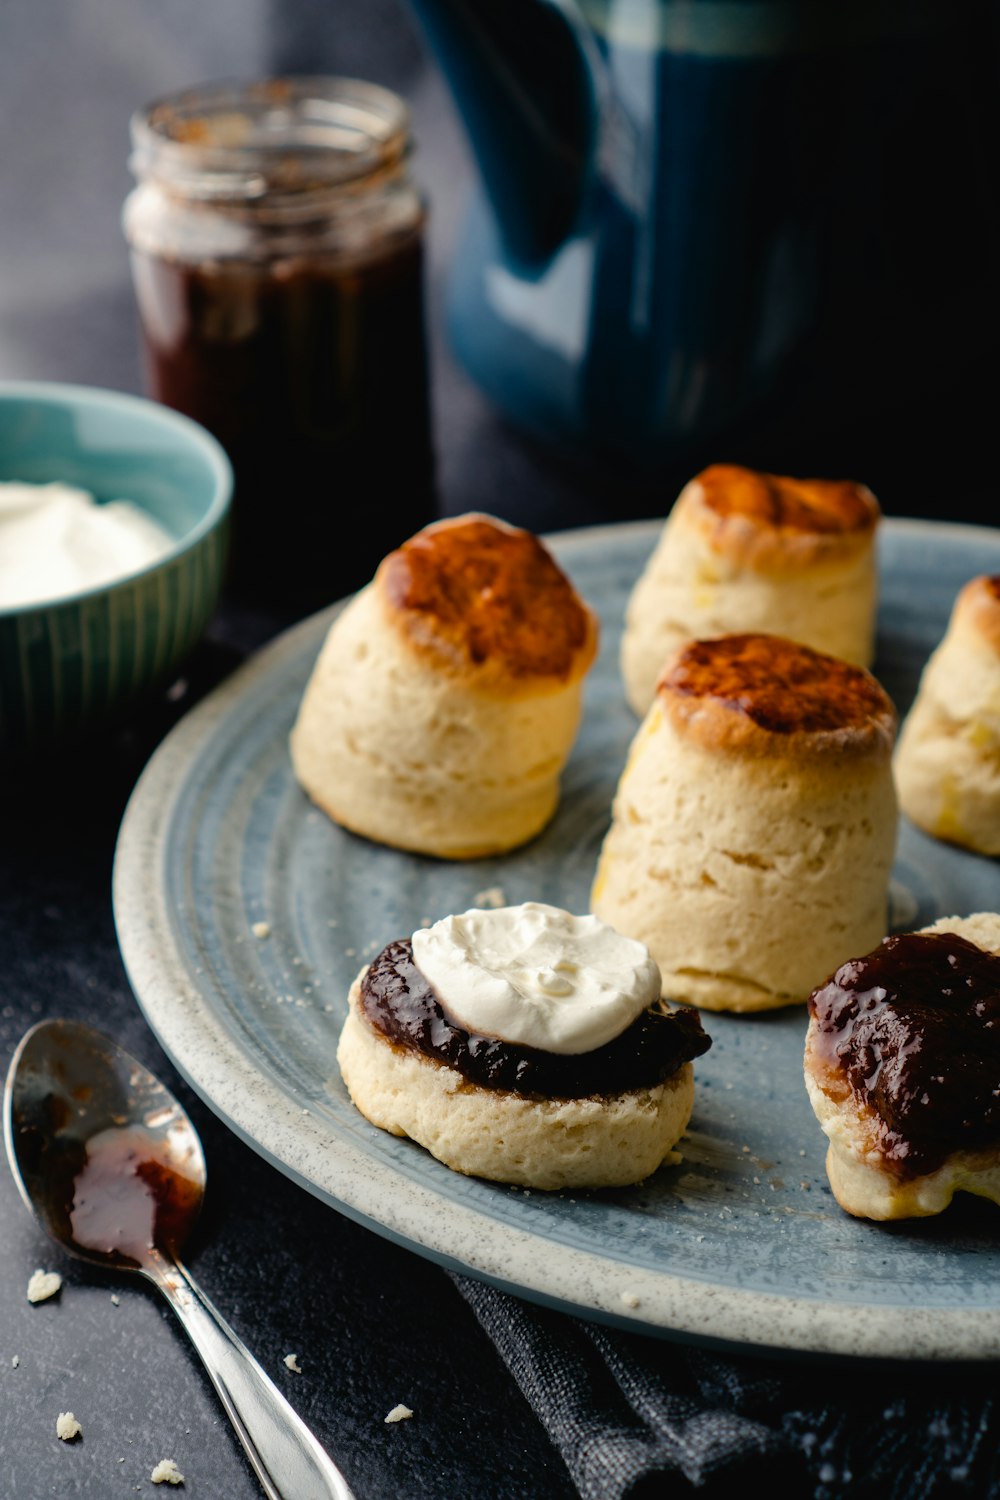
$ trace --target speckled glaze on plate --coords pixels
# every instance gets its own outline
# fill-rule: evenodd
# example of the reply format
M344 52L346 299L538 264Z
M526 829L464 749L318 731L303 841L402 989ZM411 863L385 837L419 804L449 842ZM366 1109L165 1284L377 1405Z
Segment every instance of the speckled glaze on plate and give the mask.
M681 1339L794 1352L926 1359L995 1358L1000 1352L1000 1222L995 1206L963 1197L939 1218L883 1225L851 1220L833 1202L823 1170L824 1143L802 1086L803 1009L752 1017L704 1016L714 1049L696 1064L697 1099L680 1166L665 1168L638 1188L573 1195L534 1193L458 1176L414 1144L374 1129L352 1108L336 1067L335 1047L351 980L370 953L423 922L471 906L480 892L498 886L508 904L537 898L583 913L614 790L636 724L623 698L617 667L621 620L628 593L659 533L655 522L563 533L552 548L604 622L601 654L588 682L582 730L565 776L560 812L533 844L500 859L454 864L405 855L355 839L314 810L293 779L286 742L305 682L334 611L309 619L265 649L187 717L157 751L134 792L121 829L114 874L115 917L123 956L138 1001L160 1041L195 1089L234 1130L288 1175L344 1213L443 1264L584 1316ZM921 666L944 630L955 593L975 573L1000 571L1000 534L969 527L891 520L882 527L878 674L903 712L912 699ZM894 884L895 925L912 927L946 914L1000 909L1000 864L938 844L903 821Z

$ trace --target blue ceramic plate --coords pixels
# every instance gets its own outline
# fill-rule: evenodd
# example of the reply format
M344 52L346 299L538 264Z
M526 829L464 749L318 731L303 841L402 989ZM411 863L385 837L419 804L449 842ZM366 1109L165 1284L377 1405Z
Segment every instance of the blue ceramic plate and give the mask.
M824 1144L802 1084L803 1009L752 1017L705 1016L714 1049L696 1064L697 1097L682 1161L634 1189L572 1195L533 1193L458 1176L414 1144L372 1128L353 1108L339 1077L334 1053L350 982L367 956L427 920L468 908L486 888L500 887L508 904L536 898L583 912L614 789L635 725L623 698L616 664L625 599L659 532L653 523L566 533L552 543L561 562L604 619L603 646L589 682L582 730L566 773L560 811L543 837L505 858L454 865L402 854L355 839L314 810L293 780L287 736L332 611L306 621L262 652L185 719L159 749L136 788L121 831L113 886L121 949L134 990L154 1032L190 1083L235 1131L287 1174L343 1212L423 1254L534 1299L598 1319L684 1339L794 1351L911 1358L985 1358L1000 1355L1000 1242L996 1207L966 1198L936 1219L883 1226L852 1220L837 1207L825 1183ZM974 573L1000 570L1000 536L973 528L892 520L884 526L878 674L905 712L924 660L943 632L956 591ZM903 823L895 875L895 920L900 927L1000 906L1000 865L938 844Z

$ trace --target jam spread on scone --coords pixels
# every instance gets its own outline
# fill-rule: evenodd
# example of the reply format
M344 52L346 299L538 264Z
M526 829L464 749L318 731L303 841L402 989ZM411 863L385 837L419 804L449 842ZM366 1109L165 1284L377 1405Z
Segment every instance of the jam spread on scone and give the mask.
M459 1071L471 1084L526 1096L569 1099L611 1095L660 1085L686 1063L707 1051L711 1043L696 1012L647 1010L614 1040L590 1051L576 1054L552 1053L468 1031L452 1023L430 984L413 960L412 940L406 938L390 943L369 967L360 986L360 1007L367 1021L395 1046L415 1051Z
M933 1172L954 1152L976 1152L1000 1145L1000 958L951 933L909 933L888 937L869 955L847 962L809 998L809 1010L814 1022L813 1052L826 1071L822 1087L831 1096L852 1094L870 1117L874 1145L889 1170L902 1180Z

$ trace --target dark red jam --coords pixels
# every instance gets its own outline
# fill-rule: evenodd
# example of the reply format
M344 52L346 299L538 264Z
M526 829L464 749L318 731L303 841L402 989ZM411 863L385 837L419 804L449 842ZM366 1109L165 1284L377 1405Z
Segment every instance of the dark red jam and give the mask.
M467 1031L451 1021L427 980L415 963L409 938L390 943L369 967L361 986L361 1009L366 1019L392 1043L454 1068L475 1085L535 1098L578 1098L607 1096L656 1086L678 1071L685 1063L707 1051L711 1044L697 1013L686 1008L671 1012L647 1010L615 1040L583 1054L556 1054Z
M956 935L911 933L888 937L872 954L843 964L829 982L815 991L808 1002L815 1025L813 1052L828 1068L844 1077L858 1101L872 1113L876 1146L898 1178L912 1178L937 1170L954 1152L975 1152L1000 1145L1000 959Z
M218 261L196 266L133 250L133 262L143 330L148 389L156 399L199 421L223 443L235 469L230 587L241 598L293 606L301 615L367 583L385 552L403 541L435 515L422 288L422 259L419 238L412 238L358 264L297 263L291 266Z

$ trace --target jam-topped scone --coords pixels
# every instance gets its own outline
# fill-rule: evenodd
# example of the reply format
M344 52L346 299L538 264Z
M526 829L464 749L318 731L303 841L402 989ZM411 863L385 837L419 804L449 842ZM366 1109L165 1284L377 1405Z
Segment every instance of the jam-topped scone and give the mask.
M685 641L738 632L768 633L790 638L864 667L873 659L876 598L875 533L881 510L867 487L848 481L788 478L726 464L710 466L686 485L672 508L656 548L630 596L621 648L621 665L628 701L640 717L650 708L659 674L669 653Z
M754 1011L805 1001L813 987L845 957L873 946L887 932L887 894L898 819L890 764L897 716L888 695L869 672L790 641L768 635L735 635L686 644L670 658L659 681L656 699L635 737L615 796L612 821L598 863L590 904L597 915L650 948L670 997L715 1010Z
M433 523L383 560L374 579L334 620L310 678L291 737L293 768L302 787L333 820L368 839L441 858L466 859L504 852L529 840L545 826L557 808L560 774L579 729L583 678L596 655L597 619L537 537L482 514Z
M901 808L914 823L935 837L987 855L1000 855L1000 576L981 576L969 581L957 596L946 633L924 669L915 701L902 729L894 761Z
M845 962L810 998L804 1077L812 1106L829 1141L825 1168L838 1204L852 1215L878 1220L928 1216L947 1208L955 1192L963 1191L1000 1202L1000 915L982 913L966 918L945 918L919 932L891 936L866 956Z
M418 1142L449 1167L461 1173L544 1190L622 1186L643 1180L669 1158L691 1115L694 1095L692 1060L711 1046L696 1014L663 1005L659 972L642 945L624 938L592 916L578 917L543 903L464 912L390 944L355 980L336 1056L353 1103L375 1126Z

